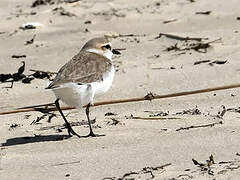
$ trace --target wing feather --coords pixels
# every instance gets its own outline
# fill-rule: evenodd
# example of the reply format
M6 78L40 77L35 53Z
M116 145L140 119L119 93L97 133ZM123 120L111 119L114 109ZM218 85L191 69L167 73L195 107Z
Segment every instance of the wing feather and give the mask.
M108 59L103 56L93 53L85 51L81 51L76 55L68 62L63 66L61 67L52 83L46 88L48 89L52 89L58 87L64 83L73 82L77 83L84 84L90 83L96 81L102 81L105 73L111 70L112 64L111 60Z

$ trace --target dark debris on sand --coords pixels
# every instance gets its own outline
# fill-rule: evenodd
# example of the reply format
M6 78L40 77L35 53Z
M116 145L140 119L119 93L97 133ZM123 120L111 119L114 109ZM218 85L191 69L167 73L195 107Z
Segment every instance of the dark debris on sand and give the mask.
M15 73L5 73L0 74L0 82L4 83L6 82L10 82L12 83L10 87L8 88L12 88L13 87L13 83L18 81L22 80L22 83L26 84L30 84L32 80L37 79L42 79L46 78L50 80L51 80L52 75L56 73L33 70L31 70L35 72L34 73L26 76L24 73L25 69L25 61L22 61L22 66L19 67L17 72ZM15 59L17 56L17 58L21 57L21 58L26 56L18 56L14 55Z

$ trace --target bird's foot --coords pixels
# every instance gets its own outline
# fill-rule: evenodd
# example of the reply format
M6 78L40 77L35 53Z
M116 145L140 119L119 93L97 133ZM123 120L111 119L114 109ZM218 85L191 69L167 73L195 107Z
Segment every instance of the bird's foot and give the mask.
M68 125L67 123L66 127L68 131L69 137L73 137L71 136L74 135L80 138L81 136L76 133L72 128L69 123Z
M90 131L90 133L85 137L96 137L96 135L92 132L94 131Z

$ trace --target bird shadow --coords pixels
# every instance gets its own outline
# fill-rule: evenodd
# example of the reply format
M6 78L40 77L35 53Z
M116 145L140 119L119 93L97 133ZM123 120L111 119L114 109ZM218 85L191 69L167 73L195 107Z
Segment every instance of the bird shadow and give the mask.
M69 135L40 135L36 136L31 136L19 137L7 139L5 143L0 144L0 147L9 146L20 145L32 143L45 142L54 141L58 141L65 140L71 138ZM92 137L86 136L81 136L78 138L90 138ZM102 134L104 135L98 135L97 133L96 137L101 137L106 135Z
M64 140L70 138L68 135L40 135L38 136L31 136L19 137L7 139L6 142L1 144L1 146L8 146L21 145L25 144L41 142L56 141Z

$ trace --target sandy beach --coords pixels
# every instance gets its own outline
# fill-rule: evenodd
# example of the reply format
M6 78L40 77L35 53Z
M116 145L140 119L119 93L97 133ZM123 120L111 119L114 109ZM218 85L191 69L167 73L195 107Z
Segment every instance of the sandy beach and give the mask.
M121 50L121 54L113 57L116 72L112 88L102 96L95 98L96 102L139 97L143 97L151 92L154 96L209 88L240 83L240 23L239 0L220 1L216 0L130 0L36 0L0 0L0 93L0 112L12 111L17 108L55 102L55 97L52 91L45 89L61 66L71 59L89 39L106 35L111 37L113 47ZM97 106L90 109L91 114L93 131L100 136L93 138L83 138L73 137L69 138L63 120L57 111L51 112L38 110L34 111L0 115L0 180L36 180L40 179L103 180L158 179L162 180L203 179L232 180L239 179L240 173L240 88L231 89L156 100ZM81 135L87 135L89 131L84 111L74 110L63 111L74 130ZM24 72L18 69L23 65L22 61L26 62ZM13 77L6 80L2 79L8 76ZM38 73L44 71L41 77ZM67 106L61 103L62 108Z

